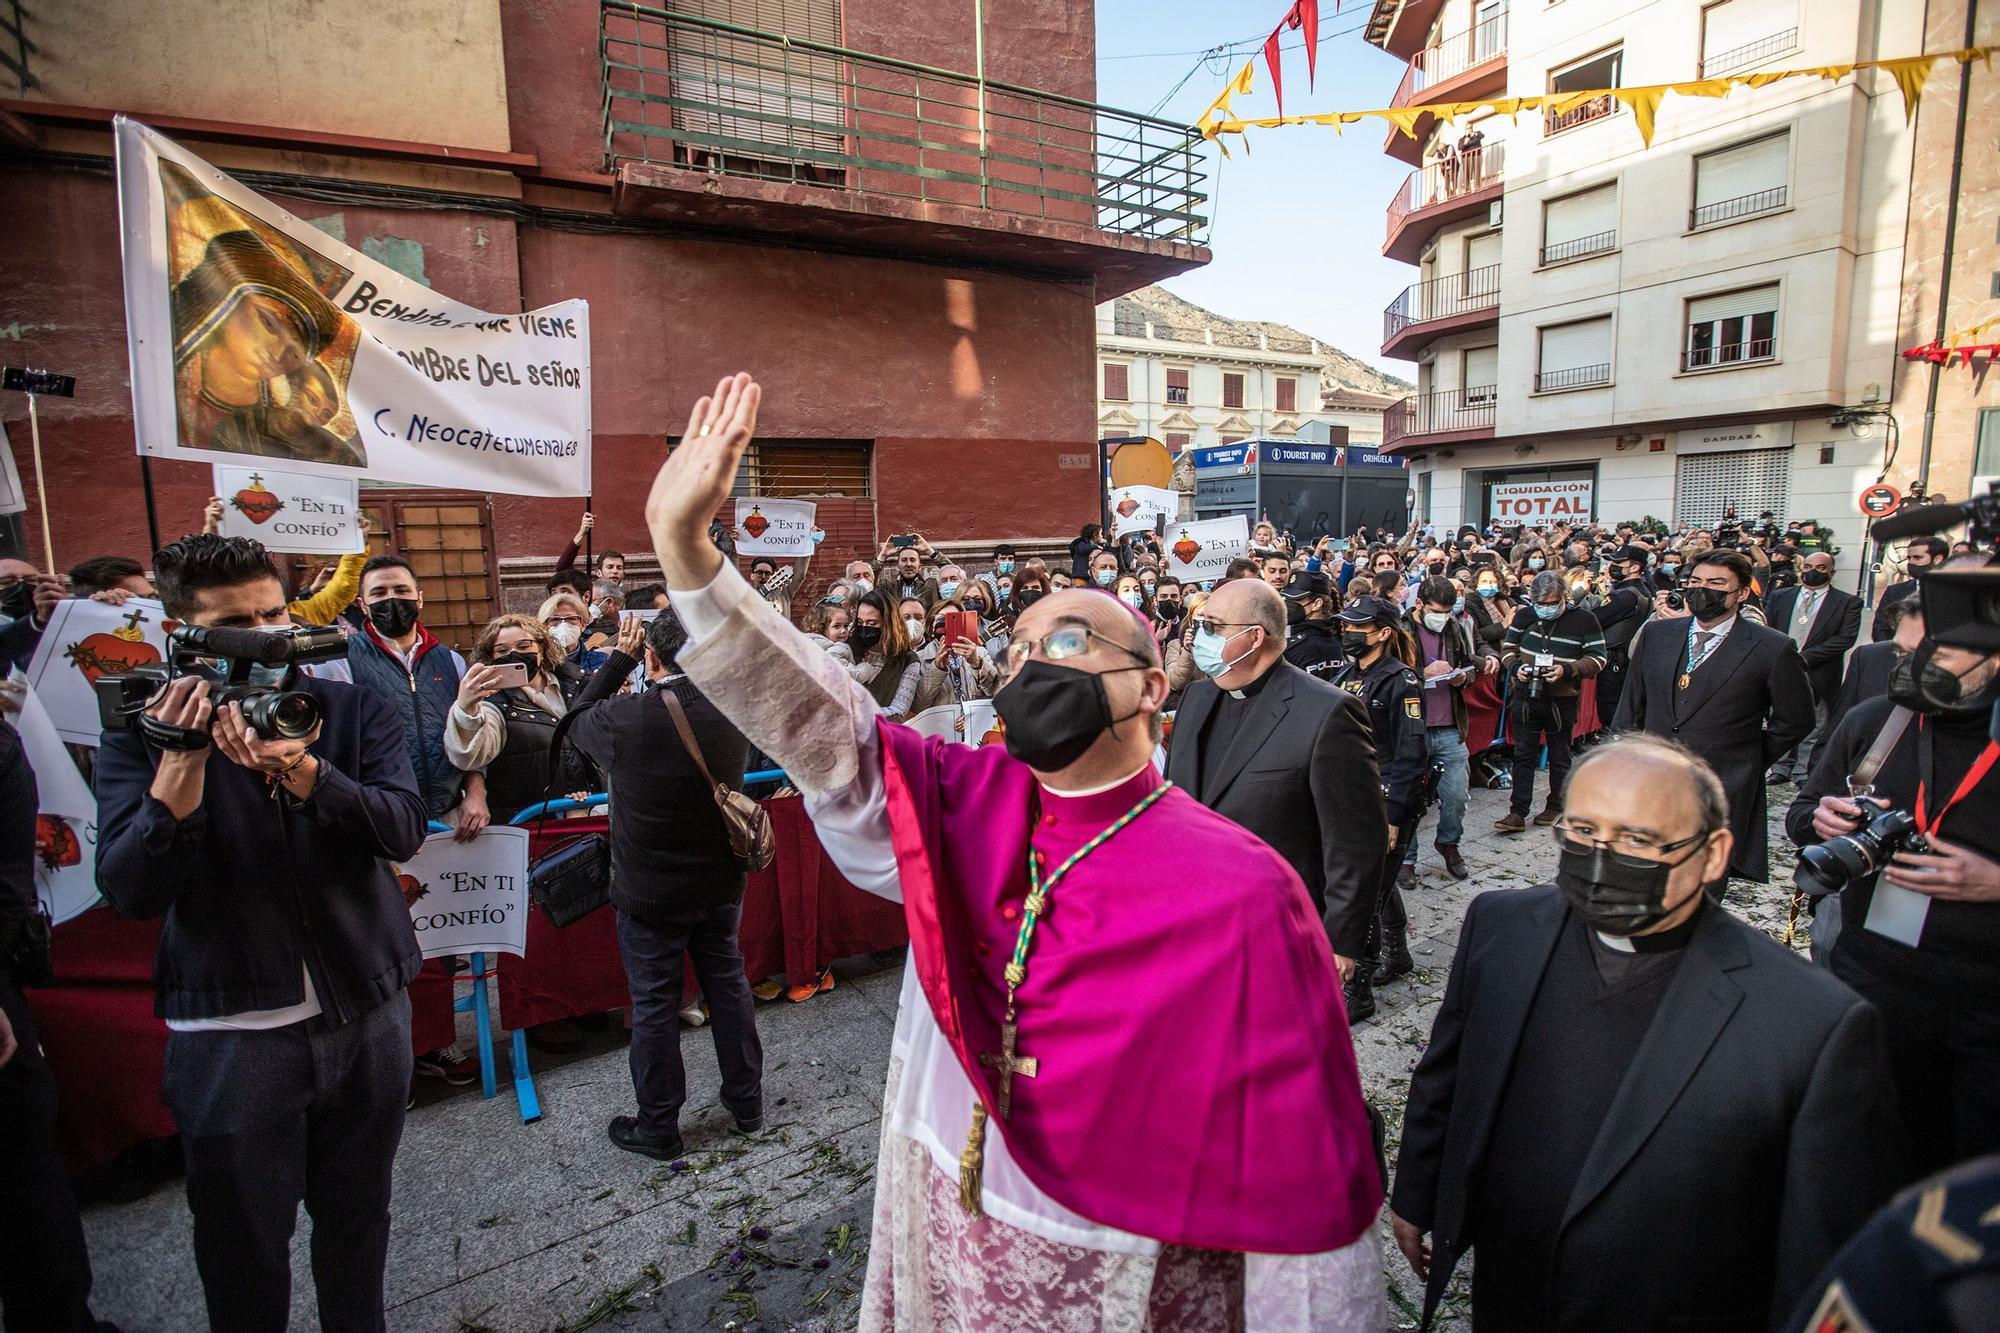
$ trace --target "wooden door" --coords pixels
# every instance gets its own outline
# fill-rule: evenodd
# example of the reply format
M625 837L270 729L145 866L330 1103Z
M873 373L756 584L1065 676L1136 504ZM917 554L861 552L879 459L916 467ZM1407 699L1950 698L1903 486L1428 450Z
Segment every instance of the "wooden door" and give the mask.
M425 490L362 489L359 501L375 524L369 540L370 554L394 553L409 561L422 586L425 602L422 622L438 639L462 652L468 651L482 628L500 609L490 498L480 494Z

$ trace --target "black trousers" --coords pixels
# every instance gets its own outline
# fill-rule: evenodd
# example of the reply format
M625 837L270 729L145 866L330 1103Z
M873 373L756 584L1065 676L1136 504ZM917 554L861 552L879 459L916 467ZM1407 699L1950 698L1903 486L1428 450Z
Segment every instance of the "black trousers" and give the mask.
M2000 1152L2000 961L1966 959L1909 948L1867 931L1860 920L1846 920L1836 939L1829 964L1833 974L1877 1007L1883 1017L1891 1070L1917 1175L1926 1175L1975 1157Z
M675 921L652 925L619 909L616 932L632 1000L632 1030L629 1058L642 1131L666 1139L678 1135L678 1117L687 1095L678 1016L683 994L683 959L691 960L710 1013L710 1025L722 1078L721 1099L735 1113L754 1113L761 1105L762 1050L754 1019L754 1000L737 940L742 906L734 904Z
M1572 733L1579 712L1578 698L1550 699L1532 709L1523 702L1513 705L1514 756L1510 805L1512 812L1525 818L1530 814L1541 749L1545 743L1548 750L1549 801L1559 808L1572 757ZM1525 692L1526 686L1517 682L1512 688Z
M291 1241L301 1201L312 1221L311 1259L321 1327L329 1333L382 1333L386 1329L383 1282L389 1236L392 1173L413 1072L408 994L400 994L368 1014L337 1028L321 1017L271 1031L172 1033L168 1039L164 1096L183 1138L196 1260L214 1333L283 1333L291 1313Z
M1381 961L1385 930L1407 927L1408 915L1398 880L1404 861L1404 850L1421 827L1422 811L1400 826L1396 845L1387 852L1381 865L1376 882L1363 964L1371 969Z
M58 1106L57 1085L39 1050L37 1032L26 1003L11 981L0 975L0 1006L12 1027L19 1048L0 1072L0 1308L8 1333L78 1333L96 1328L88 1306L92 1275L77 1206L60 1162L55 1131Z

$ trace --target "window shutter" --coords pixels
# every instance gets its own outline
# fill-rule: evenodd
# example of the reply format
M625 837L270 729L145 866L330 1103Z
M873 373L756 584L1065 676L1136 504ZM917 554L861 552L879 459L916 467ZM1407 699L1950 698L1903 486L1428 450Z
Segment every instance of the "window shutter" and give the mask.
M1122 364L1106 363L1103 368L1104 382L1104 396L1107 400L1122 401L1129 401L1128 367Z
M1612 320L1606 317L1569 324L1547 327L1540 330L1540 373L1546 376L1554 373L1607 364L1612 361Z
M1188 446L1191 437L1185 433L1176 433L1170 432L1165 435L1164 442L1171 451L1177 454Z
M1498 370L1498 349L1496 345L1468 349L1464 355L1464 389L1469 393L1475 390L1485 389L1490 390L1497 386Z
M1597 189L1551 201L1545 207L1543 248L1550 250L1582 239L1616 231L1618 210L1616 187L1609 185Z
M1693 325L1707 324L1715 321L1761 314L1775 313L1778 308L1778 287L1773 284L1765 286L1691 300L1688 304L1688 324Z
M1241 373L1225 373L1222 378L1223 382L1223 406L1227 408L1243 408L1245 401L1245 379Z
M1740 514L1754 514L1767 510L1783 515L1791 508L1789 493L1792 450L1784 448L1680 455L1677 462L1676 523L1686 525L1708 525L1716 523L1732 503Z
M1702 47L1703 77L1713 77L1738 66L1735 60L1717 61L1717 57L1727 57L1736 52L1744 52L1744 64L1753 63L1748 48L1797 28L1797 0L1722 0L1703 9Z
M1695 208L1702 208L1780 188L1786 184L1789 134L1785 132L1696 158Z
M738 496L808 496L865 498L870 495L872 442L863 440L753 440L748 446L731 493Z
M1166 387L1170 389L1188 390L1190 371L1184 368L1167 368L1166 373Z
M1502 238L1500 232L1490 232L1473 238L1466 244L1465 255L1466 270L1470 272L1500 264ZM1488 289L1480 288L1482 293Z
M1289 378L1278 378L1275 383L1276 411L1290 413L1297 411L1297 380Z
M717 32L671 29L669 38L673 95L699 105L674 107L675 123L682 128L757 143L838 154L845 153L846 93L842 63L836 59ZM838 46L841 38L840 0L664 0L668 13L724 22L763 32Z

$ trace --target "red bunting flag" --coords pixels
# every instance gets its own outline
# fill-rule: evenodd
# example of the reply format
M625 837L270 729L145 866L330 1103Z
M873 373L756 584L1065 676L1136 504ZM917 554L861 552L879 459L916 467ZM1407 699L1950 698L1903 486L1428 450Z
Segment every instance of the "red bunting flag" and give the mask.
M1274 96L1277 102L1278 114L1283 116L1282 97L1282 80L1280 34L1284 31L1285 24L1281 23L1271 34L1264 45L1264 53L1270 73Z
M1309 88L1313 86L1316 78L1316 53L1318 42L1318 0L1297 0L1264 44L1264 54L1270 73L1279 115L1283 114L1282 103L1281 36L1285 31L1303 29L1308 63Z

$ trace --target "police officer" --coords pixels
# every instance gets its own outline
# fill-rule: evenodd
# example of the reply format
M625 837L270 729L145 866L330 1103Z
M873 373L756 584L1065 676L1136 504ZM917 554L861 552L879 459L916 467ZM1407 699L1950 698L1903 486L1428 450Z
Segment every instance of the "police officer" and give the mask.
M1881 1011L1889 1043L1891 1071L1920 1170L1929 1171L2000 1150L2000 782L1995 776L2000 744L1992 735L1995 704L2000 701L2000 567L1928 573L1919 581L1925 633L1916 650L1892 668L1887 696L1855 705L1816 757L1812 772L1786 814L1787 833L1801 847L1851 836L1886 809L1905 813L1929 846L1915 851L1907 834L1883 848L1879 876L1858 865L1840 894L1842 922L1829 962L1833 972ZM1866 805L1849 797L1846 783L1898 705L1916 714L1874 775L1872 796ZM1885 883L1921 896L1917 921L1872 911Z
M1407 974L1414 967L1407 948L1407 913L1396 881L1406 840L1413 836L1423 813L1423 788L1428 759L1420 680L1412 665L1418 656L1397 604L1370 594L1350 600L1338 615L1346 664L1330 678L1333 684L1359 697L1367 704L1382 772L1387 820L1392 830L1390 846L1382 864L1375 894L1376 911L1366 952L1344 992L1350 1022L1360 1022L1375 1013L1373 984Z
M1647 577L1648 553L1645 547L1629 543L1611 553L1606 568L1611 580L1610 591L1602 603L1591 609L1603 633L1607 654L1606 665L1596 679L1596 696L1600 718L1614 719L1624 687L1629 660L1628 647L1651 612L1653 589Z
M1287 614L1287 644L1283 659L1316 677L1329 678L1347 662L1340 641L1340 627L1335 617L1338 600L1329 577L1324 572L1294 571L1282 592Z

